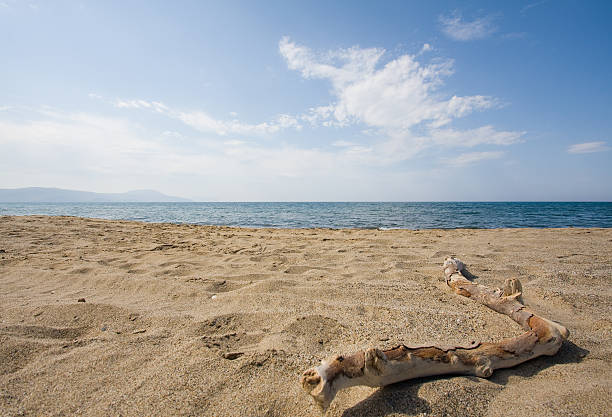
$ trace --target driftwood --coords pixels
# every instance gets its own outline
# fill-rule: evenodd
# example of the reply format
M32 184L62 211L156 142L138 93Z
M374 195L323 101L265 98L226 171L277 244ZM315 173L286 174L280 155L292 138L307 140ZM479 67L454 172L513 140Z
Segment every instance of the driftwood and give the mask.
M521 285L517 278L505 280L504 289L495 290L472 282L465 277L467 273L464 264L456 258L447 258L443 266L447 285L457 294L473 299L500 313L507 315L522 326L527 331L519 336L502 340L496 343L475 343L469 346L451 347L424 346L418 347L410 347L402 345L386 350L372 348L347 356L336 356L322 361L320 365L304 372L301 381L303 389L311 395L319 407L324 411L328 408L338 391L348 387L360 385L379 387L414 378L447 374L467 374L485 378L491 376L495 369L508 368L539 356L556 354L563 342L569 335L569 331L561 325L553 322L528 311L521 301Z

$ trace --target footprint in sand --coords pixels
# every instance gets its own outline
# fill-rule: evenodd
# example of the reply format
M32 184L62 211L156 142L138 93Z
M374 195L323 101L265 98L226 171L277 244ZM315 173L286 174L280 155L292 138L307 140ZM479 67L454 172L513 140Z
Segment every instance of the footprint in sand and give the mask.
M254 327L246 322L255 318L237 314L230 314L215 317L204 322L200 327L200 332L205 334L201 338L207 348L219 350L226 354L235 352L239 350L241 354L247 349L255 349L258 343L264 338L264 331L256 331L248 332L244 329ZM234 360L241 355L233 357Z
M288 274L301 274L306 272L310 270L329 270L329 268L320 267L308 266L303 266L295 265L287 268L284 272Z
M299 344L305 351L316 352L320 351L325 345L338 338L339 335L347 331L346 327L334 319L319 315L310 315L312 316L299 317L291 323L284 329L283 333L293 339L298 341Z
M74 274L85 274L89 273L94 269L87 267L80 267L82 268L77 268L72 270L71 273Z
M0 328L0 335L7 335L15 337L39 339L75 339L81 336L86 330L86 328L73 328L69 327L63 328L58 328L42 326L28 325L13 325Z
M238 282L232 281L225 279L203 278L199 277L191 277L185 280L187 282L201 284L202 286L201 288L208 292L215 293L222 293L234 291L249 285L251 281L245 282Z
M297 286L298 284L297 282L286 280L280 280L276 279L276 280L263 281L254 285L250 292L253 293L260 293L269 294Z
M231 332L233 333L229 333L218 335L206 335L201 338L207 348L216 349L227 352L232 352L238 350L243 350L248 347L253 347L263 339L263 333Z
M49 345L42 342L34 341L23 341L2 337L3 341L0 345L0 376L16 372L28 365L33 359L33 358L49 349Z
M201 323L198 327L197 332L200 334L218 334L235 332L245 328L247 323L246 322L247 317L242 314L228 314L224 315L220 315L207 320Z

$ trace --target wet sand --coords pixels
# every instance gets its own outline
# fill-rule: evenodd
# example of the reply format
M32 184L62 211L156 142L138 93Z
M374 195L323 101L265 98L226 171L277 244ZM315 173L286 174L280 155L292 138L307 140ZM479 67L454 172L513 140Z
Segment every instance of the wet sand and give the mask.
M510 319L449 291L444 283L441 265L447 255L459 256L483 285L501 286L505 278L517 277L523 282L524 300L531 310L565 325L572 334L555 357L538 358L508 370L497 370L489 380L464 375L414 380L379 389L356 387L338 393L327 416L528 416L607 416L612 408L612 229L389 230L255 229L145 223L45 216L0 217L0 415L93 415L320 416L319 410L298 384L301 373L327 356L374 347L386 348L401 344L463 344L472 340L489 341L522 334L520 327Z

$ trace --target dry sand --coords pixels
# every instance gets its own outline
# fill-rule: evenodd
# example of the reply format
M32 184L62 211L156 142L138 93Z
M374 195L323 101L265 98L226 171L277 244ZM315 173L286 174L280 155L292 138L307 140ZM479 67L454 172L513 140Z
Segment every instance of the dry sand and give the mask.
M415 380L380 389L357 387L340 392L328 412L329 416L393 416L416 415L451 416L603 416L612 414L612 308L612 229L386 230L256 229L160 224L44 216L16 217L0 217L0 415L90 415L319 416L319 411L298 384L301 373L327 356L366 348L432 342L451 344L475 340L488 341L520 334L523 330L508 318L450 292L444 283L441 265L446 255L457 254L484 285L500 286L507 277L520 277L529 308L568 327L572 334L556 356L536 359L512 369L498 371L488 380L463 375Z

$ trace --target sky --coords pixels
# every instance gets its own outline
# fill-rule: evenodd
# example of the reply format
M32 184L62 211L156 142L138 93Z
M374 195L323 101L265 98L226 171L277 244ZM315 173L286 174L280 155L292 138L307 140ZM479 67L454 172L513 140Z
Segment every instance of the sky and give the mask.
M321 1L38 1L0 0L0 188L53 187L102 192L150 189L199 201L612 201L612 3L605 1Z

